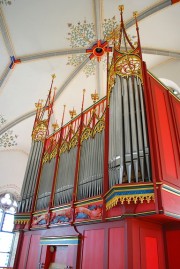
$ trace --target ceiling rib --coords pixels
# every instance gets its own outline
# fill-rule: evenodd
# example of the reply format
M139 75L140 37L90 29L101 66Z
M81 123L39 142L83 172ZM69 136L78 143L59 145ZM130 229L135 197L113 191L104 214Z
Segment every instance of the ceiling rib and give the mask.
M8 52L9 56L15 56L15 53L13 48L12 43L8 30L7 23L6 23L2 9L1 7L0 9L0 27L1 31L4 41L4 43Z
M1 87L6 78L10 72L11 69L8 67L6 67L4 71L2 77L1 75L0 83L0 87Z
M82 48L84 49L73 49L63 50L48 52L43 53L35 54L24 56L19 57L21 61L21 62L25 62L29 61L42 59L52 57L62 56L74 54L84 54L86 53L86 49Z
M71 74L60 88L57 92L55 99L56 101L58 98L64 90L77 74L90 60L88 56ZM22 121L25 120L30 117L35 115L36 111L37 110L33 110L27 113L26 113L12 121L3 126L0 130L0 135L1 135L9 129L11 128Z
M97 40L103 40L102 29L102 24L103 20L102 15L102 0L93 0L94 5L95 23L95 33L96 31ZM96 90L100 98L102 97L102 82L101 84L102 79L102 75L101 66L99 62L96 62L96 85L97 89Z
M28 61L41 59L50 57L63 56L71 54L84 54L86 53L86 49L82 48L84 49L79 49L65 50L61 50L52 52L37 54L26 56L19 57L21 61L22 62L26 62ZM170 56L175 58L179 58L180 56L180 52L174 52L163 50L154 49L150 48L142 48L142 52L148 54L153 54L165 56Z
M137 17L138 21L138 22L143 19L146 18L151 15L172 4L172 1L170 0L166 0L164 1L163 1L159 3L159 2L155 5L146 10L141 13L139 13ZM131 26L135 24L134 18L133 18L126 23L125 24L126 29L130 28Z
M142 52L146 54L152 54L162 56L166 56L174 58L180 59L180 52L175 52L163 50L155 49L146 48L142 48Z
M18 152L23 154L27 156L30 154L26 151L19 148L11 148L9 149L2 149L0 150L0 154L4 152Z
M98 41L99 40L103 38L102 33L102 0L93 0L94 4L95 21L95 30Z

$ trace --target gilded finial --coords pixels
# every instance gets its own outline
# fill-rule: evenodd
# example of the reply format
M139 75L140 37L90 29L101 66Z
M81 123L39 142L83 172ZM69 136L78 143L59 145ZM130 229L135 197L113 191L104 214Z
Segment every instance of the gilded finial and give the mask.
M96 94L96 90L94 94L91 94L91 98L93 101L93 103L95 103L99 100L99 96L97 92Z
M76 115L76 110L73 108L74 109L69 111L71 118L72 120Z
M43 100L42 99L37 102L39 103L35 103L35 106L37 110L41 109L43 105Z
M59 127L58 122L57 124L57 120L53 125L52 123L53 130L56 131Z
M133 17L136 18L137 18L138 14L138 12L136 11L133 12Z
M54 79L56 78L56 75L54 74L51 75L53 80Z
M85 94L86 90L84 88L83 90L83 94Z
M124 10L124 5L119 5L119 11L123 12Z

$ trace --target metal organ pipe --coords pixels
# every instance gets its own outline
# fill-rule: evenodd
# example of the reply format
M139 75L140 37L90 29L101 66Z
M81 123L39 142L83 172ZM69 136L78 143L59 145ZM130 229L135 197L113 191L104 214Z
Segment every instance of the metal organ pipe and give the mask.
M116 82L112 90L110 98L110 107L109 140L109 181L110 187L116 184L146 181L150 181L150 166L149 149L147 133L146 120L144 105L142 84L140 79L133 76L129 77L123 77L116 75Z
M90 137L82 142L81 149L81 150L79 173L78 195L78 200L79 200L102 194L103 167L104 165L103 161L104 153L104 129L101 133L96 133L94 137Z
M73 186L74 182L75 165L76 163L77 146L74 147L69 150L71 151L66 150L66 151L60 154L60 158L58 170L56 186L55 197L54 203L55 201L55 206L62 205L60 204L70 203L72 199Z
M26 211L30 211L31 209L32 201L34 194L36 182L39 166L42 153L43 145L44 144L40 141L35 142L37 143L37 154L34 161L34 172L32 178L31 183L29 187L29 197L27 206L28 210L26 208Z
M52 158L50 161L43 164L41 175L39 187L37 200L36 205L36 210L41 210L47 208L49 203L51 189L53 176L54 172L55 162L55 158Z
M32 141L32 145L29 156L30 156L28 162L26 171L24 179L24 184L22 190L22 200L19 206L19 211L22 212L27 212L31 211L32 198L34 193L37 176L41 156L42 152L42 146L43 148L42 142L38 141Z

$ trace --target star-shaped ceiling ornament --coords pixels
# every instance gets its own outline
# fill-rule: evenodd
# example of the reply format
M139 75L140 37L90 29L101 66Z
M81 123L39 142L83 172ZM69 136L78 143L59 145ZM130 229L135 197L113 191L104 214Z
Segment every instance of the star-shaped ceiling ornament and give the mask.
M92 54L88 57L91 59L93 59L95 57L97 58L98 62L102 59L101 58L105 53L113 51L112 50L112 48L108 46L108 42L107 41L101 42L101 40L98 40L97 43L94 44L92 48L88 49L86 49L86 53L90 53Z

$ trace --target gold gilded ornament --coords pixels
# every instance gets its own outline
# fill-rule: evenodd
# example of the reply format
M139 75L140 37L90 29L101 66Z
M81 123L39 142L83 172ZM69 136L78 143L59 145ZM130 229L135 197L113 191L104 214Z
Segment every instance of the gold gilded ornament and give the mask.
M32 139L35 141L44 141L45 137L46 137L47 127L47 120L43 120L45 121L42 121L36 125L32 133Z
M73 110L70 110L69 113L71 117L72 120L76 115L76 111L73 107Z

